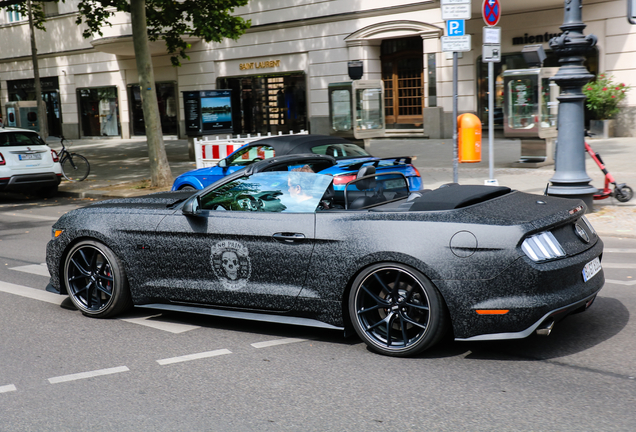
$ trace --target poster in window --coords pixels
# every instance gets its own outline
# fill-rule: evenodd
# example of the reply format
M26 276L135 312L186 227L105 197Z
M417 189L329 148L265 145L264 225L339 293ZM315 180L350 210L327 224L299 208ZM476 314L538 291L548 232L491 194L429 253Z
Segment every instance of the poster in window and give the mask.
M201 91L201 117L203 133L233 132L232 117L231 90L215 90L213 91Z

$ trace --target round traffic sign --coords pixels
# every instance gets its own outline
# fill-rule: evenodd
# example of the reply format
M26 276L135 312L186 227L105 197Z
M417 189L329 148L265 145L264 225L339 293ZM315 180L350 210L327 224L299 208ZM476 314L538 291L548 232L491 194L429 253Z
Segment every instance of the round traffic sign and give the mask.
M501 16L501 8L499 0L484 0L482 6L482 15L484 20L486 24L490 26L494 26L498 23Z

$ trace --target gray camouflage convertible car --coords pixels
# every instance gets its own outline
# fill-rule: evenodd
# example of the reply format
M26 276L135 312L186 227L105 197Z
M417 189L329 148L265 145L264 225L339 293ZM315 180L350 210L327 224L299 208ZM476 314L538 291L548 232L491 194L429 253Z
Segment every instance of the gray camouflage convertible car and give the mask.
M53 225L53 237L47 247L47 262L51 277L48 289L68 296L83 314L92 317L113 317L133 306L338 329L357 334L373 351L394 356L411 356L436 344L446 333L461 341L525 338L535 332L548 334L554 324L569 314L588 309L605 282L601 261L603 244L584 215L585 207L581 201L528 194L502 187L451 184L435 190L411 192L402 173L375 174L373 166L364 166L343 191L333 191L333 177L316 173L336 163L332 157L322 155L297 155L268 158L198 191L158 193L136 198L106 200L65 214Z

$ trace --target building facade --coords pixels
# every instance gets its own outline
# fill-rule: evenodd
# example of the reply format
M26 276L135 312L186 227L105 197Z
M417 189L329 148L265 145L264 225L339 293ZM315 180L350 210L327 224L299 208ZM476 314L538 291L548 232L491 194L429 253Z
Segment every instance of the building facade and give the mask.
M439 1L375 0L254 0L234 13L252 21L252 27L238 40L210 44L191 38L190 58L177 68L173 67L161 41L151 45L163 134L169 136L185 137L183 91L232 89L232 119L235 133L272 133L304 130L328 134L330 130L327 85L348 80L348 61L362 60L365 79L383 80L387 136L452 137L452 56L441 51L440 37L445 34ZM77 3L73 0L48 6L47 32L35 31L43 93L47 106L50 134L72 138L106 136L127 138L145 134L129 15L117 14L112 27L104 27L102 36L82 39L82 28L76 25ZM541 43L549 55L544 66L558 66L548 47L549 38L559 34L563 18L563 2L558 0L510 0L504 3L499 25L502 29L502 62L495 65L497 110L501 111L502 95L501 77L505 70L527 67L520 53L524 45ZM626 20L627 0L583 2L583 19L587 26L584 33L598 36L597 48L586 63L590 72L612 74L616 80L630 86L636 85L636 28ZM0 34L4 42L0 54L0 104L4 123L28 110L35 100L28 22L3 10L0 19ZM458 64L458 103L460 112L473 112L487 124L487 65L481 61L482 33L481 1L473 0L472 19L466 22L467 33L472 35L472 51L463 53ZM620 136L636 136L636 91L629 93L617 122L616 134ZM502 119L496 115L495 125L500 126Z

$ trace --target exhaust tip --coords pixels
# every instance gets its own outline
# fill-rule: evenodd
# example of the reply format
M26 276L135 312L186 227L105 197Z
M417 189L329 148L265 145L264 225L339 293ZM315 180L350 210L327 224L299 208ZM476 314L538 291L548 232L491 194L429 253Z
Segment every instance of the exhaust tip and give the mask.
M536 334L540 336L549 336L554 326L555 322L554 320L550 320L543 323L536 329Z

